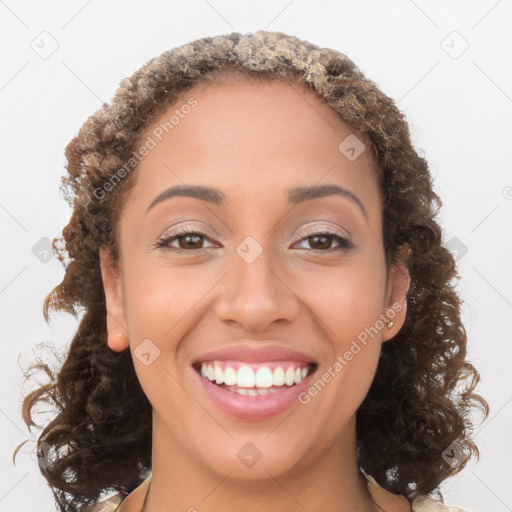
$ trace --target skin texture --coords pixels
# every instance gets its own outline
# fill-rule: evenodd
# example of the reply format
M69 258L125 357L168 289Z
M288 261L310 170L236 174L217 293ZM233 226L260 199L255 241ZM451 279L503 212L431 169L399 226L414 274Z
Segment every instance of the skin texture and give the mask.
M374 510L356 459L355 413L367 393L376 370L382 342L394 336L403 324L409 277L405 268L393 265L386 271L382 238L382 205L368 150L350 162L337 147L353 131L324 101L298 84L275 80L264 84L233 78L186 92L183 102L192 94L199 104L146 156L137 169L136 183L129 194L119 220L120 244L119 266L112 265L106 251L100 253L107 308L107 327L110 338L120 333L118 350L130 349L139 381L153 408L153 469L151 490L146 510L188 510L191 506L202 512L242 509L246 512L265 510L297 511L298 503L308 511ZM228 417L211 402L200 386L190 363L201 353L231 345L263 346L277 344L304 352L319 364L317 375L322 375L359 335L397 302L404 307L393 318L394 325L379 332L314 399L267 420L245 421ZM171 185L210 185L227 194L223 207L188 197L174 197L145 212L155 197ZM288 188L331 183L341 185L360 199L366 214L350 199L333 195L293 205L288 203ZM210 238L182 239L180 252L154 247L160 238L180 226L190 226ZM146 337L160 349L160 356L147 367L132 353ZM249 265L235 250L248 235L254 238L264 251ZM236 454L249 441L263 454L253 467L245 467ZM327 227L352 241L353 247L342 251L334 238L316 239L311 234L320 233ZM140 487L121 505L121 512L139 511L143 495ZM168 112L155 121L146 133L170 116ZM186 247L202 249L203 254L189 254ZM180 238L171 243L179 251Z

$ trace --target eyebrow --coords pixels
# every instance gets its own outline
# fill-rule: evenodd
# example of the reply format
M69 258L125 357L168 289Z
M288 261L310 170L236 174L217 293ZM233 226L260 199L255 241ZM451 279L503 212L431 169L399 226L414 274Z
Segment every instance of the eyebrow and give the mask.
M362 203L357 196L347 189L338 185L332 184L321 185L304 187L299 187L289 190L289 202L295 204L314 199L321 198L333 195L338 195L350 200L359 207L365 217L367 217L366 211Z
M226 195L221 191L211 187L196 185L180 185L170 187L155 197L147 209L146 213L158 204L173 197L191 197L218 205L224 205L226 202ZM359 207L365 217L367 217L366 211L361 201L349 190L334 184L327 184L323 185L299 187L288 190L288 201L292 204L298 204L310 200L336 195L349 199Z

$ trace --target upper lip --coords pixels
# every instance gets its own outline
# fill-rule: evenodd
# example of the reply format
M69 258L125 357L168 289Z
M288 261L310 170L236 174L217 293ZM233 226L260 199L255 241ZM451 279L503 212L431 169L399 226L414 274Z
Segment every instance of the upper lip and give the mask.
M250 363L259 363L271 361L302 361L308 363L315 363L314 359L310 356L306 354L290 348L274 344L275 345L258 346L242 345L228 346L202 354L193 360L193 364L215 360L227 360L240 361Z

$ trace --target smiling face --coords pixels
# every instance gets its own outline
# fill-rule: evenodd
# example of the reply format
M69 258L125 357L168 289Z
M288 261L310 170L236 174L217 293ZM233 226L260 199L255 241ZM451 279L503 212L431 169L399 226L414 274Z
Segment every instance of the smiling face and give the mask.
M145 131L157 142L138 166L136 180L125 201L119 222L120 254L119 267L111 266L105 251L100 252L107 305L107 324L110 337L126 329L139 382L153 407L153 469L179 460L180 470L225 475L231 471L243 479L259 479L331 465L334 473L345 460L355 465L355 413L368 391L377 366L382 340L391 338L402 326L406 309L393 313L393 327L377 321L397 303L403 305L409 277L394 266L386 270L382 234L382 206L368 147L355 159L348 159L338 145L354 132L322 99L299 84L275 80L263 83L233 78L190 91ZM306 393L322 375L326 384L306 403L297 399L298 391ZM157 128L179 110L166 132ZM197 103L192 109L180 109L192 96ZM361 334L374 327L364 344ZM252 466L247 456L261 458ZM352 349L353 358L343 356ZM359 340L357 354L353 342Z

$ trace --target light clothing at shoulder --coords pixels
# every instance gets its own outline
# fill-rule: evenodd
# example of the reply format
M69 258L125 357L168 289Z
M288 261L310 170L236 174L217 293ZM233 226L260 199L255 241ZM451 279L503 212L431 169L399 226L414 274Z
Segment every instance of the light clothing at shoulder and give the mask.
M426 496L419 496L413 503L412 507L414 512L470 512L465 509L459 507L453 506L449 506L439 501Z
M95 504L79 508L79 512L115 512L118 508L123 500L123 494L119 492L106 499L101 501Z
M465 512L470 511L454 506L449 506L440 501L427 496L420 496L413 500L412 505L410 505L407 499L403 496L396 495L388 491L379 485L371 475L365 475L368 482L368 488L374 501L386 512Z
M384 512L470 512L464 509L454 506L450 506L445 504L440 501L427 496L420 496L415 499L412 504L412 508L408 501L405 497L391 493L379 485L371 475L364 475L367 480L368 489L373 499ZM94 505L82 508L80 512L116 512L123 499L122 493L117 493L106 499Z

